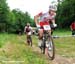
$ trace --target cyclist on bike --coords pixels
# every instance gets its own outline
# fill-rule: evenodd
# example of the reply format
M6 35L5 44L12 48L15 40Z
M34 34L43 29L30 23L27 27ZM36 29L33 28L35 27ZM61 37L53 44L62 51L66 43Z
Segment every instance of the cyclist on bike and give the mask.
M24 31L26 34L28 46L31 42L31 46L32 46L32 37L31 39L32 31L32 26L31 28L30 23L27 23L27 26L25 26ZM29 37L30 39L31 41L29 41Z
M43 34L43 30L44 26L43 28L44 25L50 25L51 22L55 28L57 25L56 23L55 25L55 21L56 11L56 6L54 5L50 5L49 7L49 11L45 13L42 13L42 12L38 14L35 16L34 15L34 20L36 24L37 28L40 28L38 29L39 37L39 44L38 42L39 47L41 47ZM50 32L51 35L51 28L50 26L48 31ZM38 19L40 19L39 21L38 23ZM47 27L48 27L49 26L47 26Z

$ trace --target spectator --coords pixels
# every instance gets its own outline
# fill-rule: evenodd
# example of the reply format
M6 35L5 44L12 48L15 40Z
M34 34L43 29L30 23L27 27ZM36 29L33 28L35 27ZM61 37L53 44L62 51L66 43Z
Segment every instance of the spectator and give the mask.
M72 33L72 35L75 35L75 22L74 20L70 26Z

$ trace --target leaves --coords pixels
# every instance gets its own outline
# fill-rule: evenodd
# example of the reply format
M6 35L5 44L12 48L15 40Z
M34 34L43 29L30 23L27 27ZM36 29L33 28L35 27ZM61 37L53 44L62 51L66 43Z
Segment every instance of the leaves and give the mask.
M56 19L57 19L57 23L60 25L61 23L61 26L59 26L64 28L65 26L65 28L68 27L69 29L69 27L73 20L74 22L75 20L74 16L75 18L75 0L61 0L63 1L59 4L58 5L58 9Z
M6 2L6 0L0 0L0 31L3 32L3 31L10 32L18 32L20 30L22 32L24 32L24 28L27 23L30 23L33 27L35 25L32 18L30 16L28 12L25 12L25 13L21 11L18 9L13 9L11 12Z

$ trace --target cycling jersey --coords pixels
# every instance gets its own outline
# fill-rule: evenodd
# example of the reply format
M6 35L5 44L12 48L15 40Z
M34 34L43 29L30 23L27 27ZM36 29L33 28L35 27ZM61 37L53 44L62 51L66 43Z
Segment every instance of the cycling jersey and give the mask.
M49 18L50 20L55 19L56 14L49 14L48 12L46 13L42 13L42 12L38 14L40 16L39 23L40 26L47 25L49 25Z
M74 21L71 25L71 27L74 31L75 29L75 23Z
M30 26L28 27L27 25L24 30L28 35L31 35L32 31L32 27Z

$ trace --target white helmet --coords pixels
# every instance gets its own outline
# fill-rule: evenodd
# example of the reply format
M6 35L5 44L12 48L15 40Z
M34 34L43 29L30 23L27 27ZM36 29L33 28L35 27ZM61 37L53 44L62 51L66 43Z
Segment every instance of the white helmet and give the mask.
M51 4L49 7L49 10L57 11L57 9L56 5Z

